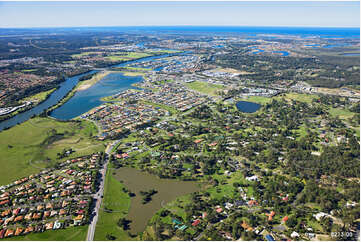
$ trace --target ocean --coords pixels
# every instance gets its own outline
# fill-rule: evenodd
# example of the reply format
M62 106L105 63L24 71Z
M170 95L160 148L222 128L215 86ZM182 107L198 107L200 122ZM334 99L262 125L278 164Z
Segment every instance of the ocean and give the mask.
M304 37L309 37L311 38L316 36L322 38L360 38L360 28L343 28L321 27L269 27L247 26L129 26L125 27L80 27L58 28L32 28L20 29L0 28L0 35L15 34L20 32L28 34L34 34L34 32L38 34L45 34L51 32L83 32L81 31L87 32L91 31L100 32L137 33L168 33L199 34L199 33L206 34L237 34L253 36L260 34L265 34L269 35L273 34L280 35L298 35Z

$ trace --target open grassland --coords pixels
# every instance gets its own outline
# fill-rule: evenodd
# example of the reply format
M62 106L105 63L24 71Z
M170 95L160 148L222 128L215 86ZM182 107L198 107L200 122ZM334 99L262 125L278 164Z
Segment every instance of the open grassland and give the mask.
M27 72L33 72L37 70L38 69L26 69L22 70L22 72L26 73Z
M189 88L199 92L202 93L214 96L218 96L217 92L222 90L225 88L221 85L213 84L205 82L197 81L193 81L195 82L187 83L186 82L186 86Z
M105 57L105 58L111 61L123 61L141 58L150 56L155 54L159 52L158 51L156 52L152 52L148 53L142 52L116 52L110 54L112 55ZM75 54L71 56L73 59L77 59L85 57L91 55L95 55L99 56L104 53L102 52L83 52L79 54Z
M349 96L359 97L360 91L360 90L353 89L353 92L357 94L351 94L350 91L344 89L338 88L325 88L317 87L317 92L322 93L327 95L328 94L334 95Z
M332 107L328 110L331 115L335 117L337 116L341 119L347 119L351 118L356 114L354 113L353 113L347 109L336 108L332 108Z
M123 191L124 185L114 178L112 174L112 169L108 169L106 176L104 195L104 199L100 209L99 219L97 223L96 228L94 240L107 240L106 235L108 234L116 237L116 240L131 240L127 232L117 225L118 219L126 217L130 206L130 198L128 194Z
M148 101L140 101L145 104L152 105L154 107L158 107L160 108L168 111L172 114L178 113L179 111L174 108L173 107L162 104L150 102Z
M87 231L89 226L85 226L69 227L65 229L46 231L42 233L31 233L25 236L16 236L11 238L7 238L6 240L11 241L82 241L86 240Z
M152 54L140 52L115 52L114 55L112 55L105 58L107 59L114 62L117 61L123 61L137 59L147 57L152 55Z
M86 121L76 122L62 122L49 118L39 118L37 117L29 120L19 125L15 126L10 129L0 132L0 164L2 168L0 170L0 185L7 184L19 178L38 172L44 167L53 165L57 159L57 153L61 152L65 149L71 148L76 151L67 158L85 155L104 150L103 143L92 138L98 132L96 126L91 122Z
M243 75L250 74L255 74L250 72L244 71L242 71L231 68L217 68L210 71L215 72L223 72L235 74L239 74Z
M50 94L56 90L56 88L53 88L53 89L46 91L38 93L32 96L27 97L21 100L21 102L29 101L36 102L41 102L45 100Z
M309 103L311 103L313 99L317 98L318 97L317 95L309 94L291 93L287 93L287 94L280 96L277 97L282 98L283 98L289 101L293 101L291 100L297 101Z

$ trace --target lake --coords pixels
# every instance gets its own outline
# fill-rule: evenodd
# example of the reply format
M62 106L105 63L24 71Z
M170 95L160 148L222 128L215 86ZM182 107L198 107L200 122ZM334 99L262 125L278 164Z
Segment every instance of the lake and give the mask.
M286 51L273 51L273 53L278 53L282 55L280 56L287 56L290 54Z
M119 73L112 73L106 76L94 85L87 89L82 91L79 91L71 98L61 106L53 111L49 116L62 120L69 120L78 116L90 110L95 107L100 105L105 102L99 100L103 97L110 96L133 87L131 85L135 83L139 82L143 80L143 76L126 76L122 73L118 72ZM123 67L129 64L137 63L143 61L147 61L170 56L167 54L163 54L165 55L147 57L136 60L130 61L113 66L114 67Z
M201 183L190 181L182 181L171 179L161 179L154 175L137 170L136 168L123 167L116 170L114 177L123 183L127 189L136 194L136 196L131 198L131 203L129 212L126 218L132 221L130 224L130 231L133 233L139 233L144 231L148 222L156 212L168 203L174 200L178 197L201 190ZM152 196L152 200L146 204L142 204L142 196L138 193L141 191L148 191L153 188L159 192Z
M251 53L254 54L258 54L266 51L264 51L264 50L256 48L254 45L253 47L248 47L253 50L252 51ZM282 56L288 56L289 54L289 52L285 51L272 51L272 53L280 54Z
M236 103L236 106L239 111L247 113L251 113L255 112L261 108L261 105L256 103L244 101L240 101Z
M88 89L76 92L76 94L61 106L53 111L50 116L60 120L68 120L76 117L100 105L105 102L100 100L103 97L113 95L119 92L127 89L132 88L132 84L139 82L143 80L142 76L124 76L124 74L119 72L109 74Z
M264 52L264 50L260 49L254 49L257 51L252 51L252 54L256 54Z

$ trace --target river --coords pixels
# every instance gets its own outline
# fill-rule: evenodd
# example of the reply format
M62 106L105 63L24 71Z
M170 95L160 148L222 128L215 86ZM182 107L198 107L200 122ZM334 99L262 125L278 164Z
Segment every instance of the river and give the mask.
M118 75L110 75L107 79L96 84L86 90L78 92L64 104L52 112L51 116L57 118L64 120L70 119L90 110L92 108L102 103L98 98L111 95L122 90L130 88L133 83L141 81L142 77L135 76L129 77L122 75L119 72ZM34 115L37 115L41 113L45 110L58 103L63 98L76 86L79 81L79 78L85 75L98 72L94 70L93 71L67 78L65 81L60 84L59 88L55 91L42 103L24 112L20 113L9 119L0 122L0 131L26 121ZM148 61L154 59L161 58L169 56L169 54L165 54L157 56L147 57L122 63L117 65L110 66L109 68L114 67L123 67L128 64L143 61Z

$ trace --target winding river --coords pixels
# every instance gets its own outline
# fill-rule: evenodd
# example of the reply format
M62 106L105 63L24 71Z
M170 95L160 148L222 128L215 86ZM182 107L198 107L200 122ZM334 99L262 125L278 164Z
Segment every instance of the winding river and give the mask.
M86 90L77 92L76 94L61 106L52 112L50 116L63 120L68 120L88 111L92 108L101 104L100 98L111 95L123 90L130 88L133 83L143 80L141 76L133 76L131 77L125 76L120 73L115 73L109 75L105 78ZM85 75L98 72L99 71L94 70L92 71L71 77L70 77L60 84L59 88L50 95L45 101L34 107L24 112L20 113L9 119L0 122L0 131L14 126L29 120L32 116L40 114L45 110L58 103L62 99L76 86L79 81L79 78ZM171 56L168 53L163 55L153 56L125 62L108 67L123 67L128 64Z

